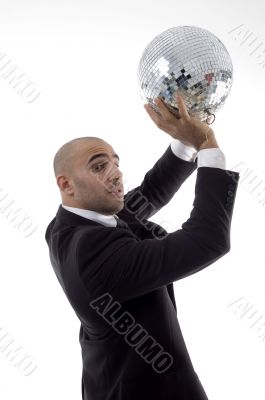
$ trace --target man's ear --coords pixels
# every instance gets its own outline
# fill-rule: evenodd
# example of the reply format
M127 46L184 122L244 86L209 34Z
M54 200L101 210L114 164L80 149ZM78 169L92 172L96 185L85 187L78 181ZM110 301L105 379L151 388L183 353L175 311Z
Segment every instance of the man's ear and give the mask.
M61 191L67 195L72 195L74 192L73 186L71 180L68 178L64 176L61 175L57 177L57 184Z

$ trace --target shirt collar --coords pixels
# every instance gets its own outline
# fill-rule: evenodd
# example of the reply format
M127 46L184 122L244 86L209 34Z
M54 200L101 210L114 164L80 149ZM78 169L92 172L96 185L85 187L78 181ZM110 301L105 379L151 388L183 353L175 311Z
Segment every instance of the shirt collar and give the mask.
M105 215L92 210L83 209L74 207L67 206L62 204L62 207L67 210L83 217L94 221L102 224L105 226L117 227L117 219L119 218L116 214L112 215Z

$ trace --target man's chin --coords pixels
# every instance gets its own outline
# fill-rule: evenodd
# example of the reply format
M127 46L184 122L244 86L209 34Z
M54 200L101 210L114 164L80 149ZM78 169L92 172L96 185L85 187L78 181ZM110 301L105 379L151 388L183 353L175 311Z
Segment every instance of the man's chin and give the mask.
M124 200L120 201L120 206L118 207L117 208L115 212L115 214L121 211L124 207L124 201L122 201Z

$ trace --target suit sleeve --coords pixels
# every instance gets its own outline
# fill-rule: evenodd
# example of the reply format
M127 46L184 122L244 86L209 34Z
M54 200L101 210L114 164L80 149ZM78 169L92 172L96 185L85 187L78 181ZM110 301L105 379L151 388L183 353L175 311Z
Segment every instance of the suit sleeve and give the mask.
M134 298L195 273L207 267L224 255L230 250L230 234L232 214L239 177L239 173L220 169L203 167L198 169L195 188L195 196L190 217L182 224L181 228L169 234L161 240L153 239L138 240L125 230L109 227L96 227L91 234L91 228L86 227L80 232L77 242L76 253L78 281L82 280L91 298L95 298L105 293L109 293L117 300L121 302Z
M169 144L167 149L157 162L154 165L145 175L141 184L135 188L126 193L124 197L124 207L117 215L129 223L135 222L135 216L140 219L147 219L151 217L170 201L174 195L184 182L197 167L197 158L194 162L184 160L174 154Z

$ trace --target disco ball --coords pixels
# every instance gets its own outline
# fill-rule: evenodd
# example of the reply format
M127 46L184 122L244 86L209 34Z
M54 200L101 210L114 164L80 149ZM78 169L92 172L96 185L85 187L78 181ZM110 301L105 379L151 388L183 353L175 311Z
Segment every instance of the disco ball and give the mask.
M177 94L182 96L190 115L204 121L212 114L214 115L223 105L231 89L233 78L233 65L228 52L222 42L213 34L207 30L194 26L178 26L166 30L154 38L147 46L143 52L138 66L137 77L140 88L140 94L145 103L149 103L153 109L159 113L159 109L154 101L157 97L161 97L171 112L178 117L178 109L176 99Z

